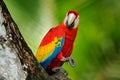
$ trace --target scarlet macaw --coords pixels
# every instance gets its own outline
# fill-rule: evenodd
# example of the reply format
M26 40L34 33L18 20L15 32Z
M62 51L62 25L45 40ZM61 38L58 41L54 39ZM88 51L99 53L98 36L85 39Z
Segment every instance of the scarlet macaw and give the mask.
M55 68L59 67L64 63L62 62L70 61L71 65L74 65L74 60L70 58L70 56L72 52L75 38L76 38L77 30L78 30L79 18L79 14L75 11L72 10L70 11L66 14L66 16L64 20L59 26L51 28L45 36L42 41L37 51L36 56L37 60L40 62L41 66L43 66L50 75L54 70Z

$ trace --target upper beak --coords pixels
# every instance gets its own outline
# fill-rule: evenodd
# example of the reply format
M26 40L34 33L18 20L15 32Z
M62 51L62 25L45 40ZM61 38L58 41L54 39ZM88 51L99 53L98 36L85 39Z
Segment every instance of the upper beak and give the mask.
M74 21L76 17L75 14L69 14L68 17L68 25L71 25Z

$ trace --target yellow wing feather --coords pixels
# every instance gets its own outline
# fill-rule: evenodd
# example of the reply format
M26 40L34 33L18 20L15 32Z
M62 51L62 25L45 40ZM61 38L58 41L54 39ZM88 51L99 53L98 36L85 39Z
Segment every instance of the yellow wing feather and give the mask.
M62 44L61 43L57 41L61 39L62 38L59 38L55 37L53 41L46 45L42 46L39 47L36 54L36 57L39 62L42 62L43 61L52 54L55 48L56 47L60 47L58 46ZM56 43L57 43L57 44L56 45Z

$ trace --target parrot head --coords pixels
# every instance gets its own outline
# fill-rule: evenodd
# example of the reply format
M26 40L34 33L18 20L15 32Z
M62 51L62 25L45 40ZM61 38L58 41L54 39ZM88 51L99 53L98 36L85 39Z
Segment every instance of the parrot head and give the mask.
M64 18L64 23L68 28L72 29L77 27L79 23L79 14L75 11L72 10L70 11L66 14L65 20Z

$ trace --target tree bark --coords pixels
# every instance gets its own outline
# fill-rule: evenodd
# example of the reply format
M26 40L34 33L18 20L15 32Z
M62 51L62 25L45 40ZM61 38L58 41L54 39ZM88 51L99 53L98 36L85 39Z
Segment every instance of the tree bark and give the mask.
M17 26L11 17L8 10L7 10L6 6L3 1L4 0L0 0L0 80L50 80L50 78L46 72L39 64L33 54L31 50L26 43L19 30Z

